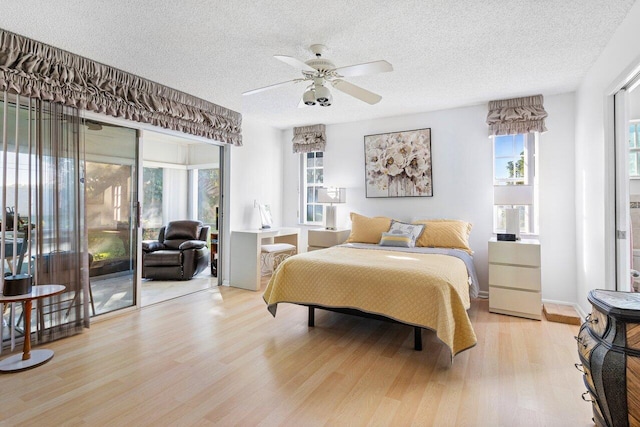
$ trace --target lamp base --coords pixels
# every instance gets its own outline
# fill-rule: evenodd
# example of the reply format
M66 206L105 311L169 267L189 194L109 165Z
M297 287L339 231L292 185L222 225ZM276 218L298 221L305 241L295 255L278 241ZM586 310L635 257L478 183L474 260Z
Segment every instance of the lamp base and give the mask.
M328 230L335 230L337 229L336 224L336 216L337 206L329 205L330 206L326 206L325 215L325 228Z
M515 240L520 240L520 220L519 209L515 208L507 208L505 210L506 230L506 234L510 234L515 236Z

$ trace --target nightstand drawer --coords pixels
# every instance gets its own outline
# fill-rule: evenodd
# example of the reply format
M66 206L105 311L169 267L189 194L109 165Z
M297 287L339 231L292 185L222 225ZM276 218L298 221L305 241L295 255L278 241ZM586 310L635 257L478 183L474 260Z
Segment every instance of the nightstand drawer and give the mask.
M531 266L536 267L540 266L540 244L524 244L516 242L511 242L493 241L489 246L489 262L492 263L507 264Z
M489 286L489 311L494 312L538 319L541 319L541 315L542 305L540 292L533 292L493 287Z
M536 291L540 291L541 275L540 267L524 267L511 265L495 264L489 264L489 285L503 287Z
M318 230L308 230L308 247L315 247L324 248L342 244L347 239L350 234L350 229L338 230L332 230L320 229Z

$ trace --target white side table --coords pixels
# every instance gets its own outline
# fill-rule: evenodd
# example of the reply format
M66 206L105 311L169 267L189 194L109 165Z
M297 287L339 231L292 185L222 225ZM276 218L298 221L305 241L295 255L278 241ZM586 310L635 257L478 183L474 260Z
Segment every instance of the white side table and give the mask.
M540 245L539 241L530 239L513 242L505 241L498 241L494 238L489 241L489 312L541 320L541 311L542 307L541 296L541 278Z
M322 228L323 229L314 229L308 230L308 251L311 251L326 248L341 244L349 237L351 230L347 229L330 230Z

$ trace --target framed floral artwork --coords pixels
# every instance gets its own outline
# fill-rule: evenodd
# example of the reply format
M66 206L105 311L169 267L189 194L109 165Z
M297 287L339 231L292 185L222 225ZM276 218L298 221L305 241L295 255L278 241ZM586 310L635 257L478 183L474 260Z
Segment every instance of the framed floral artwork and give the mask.
M431 143L431 128L415 130L371 135L364 136L365 158L366 198L413 197L433 197Z

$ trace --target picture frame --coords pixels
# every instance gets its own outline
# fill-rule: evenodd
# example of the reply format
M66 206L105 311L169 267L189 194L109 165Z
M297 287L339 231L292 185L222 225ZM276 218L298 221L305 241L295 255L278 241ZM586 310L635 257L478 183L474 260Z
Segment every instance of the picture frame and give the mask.
M424 197L433 197L431 138L431 127L413 130L377 134L364 136L365 166L365 185L367 198Z

